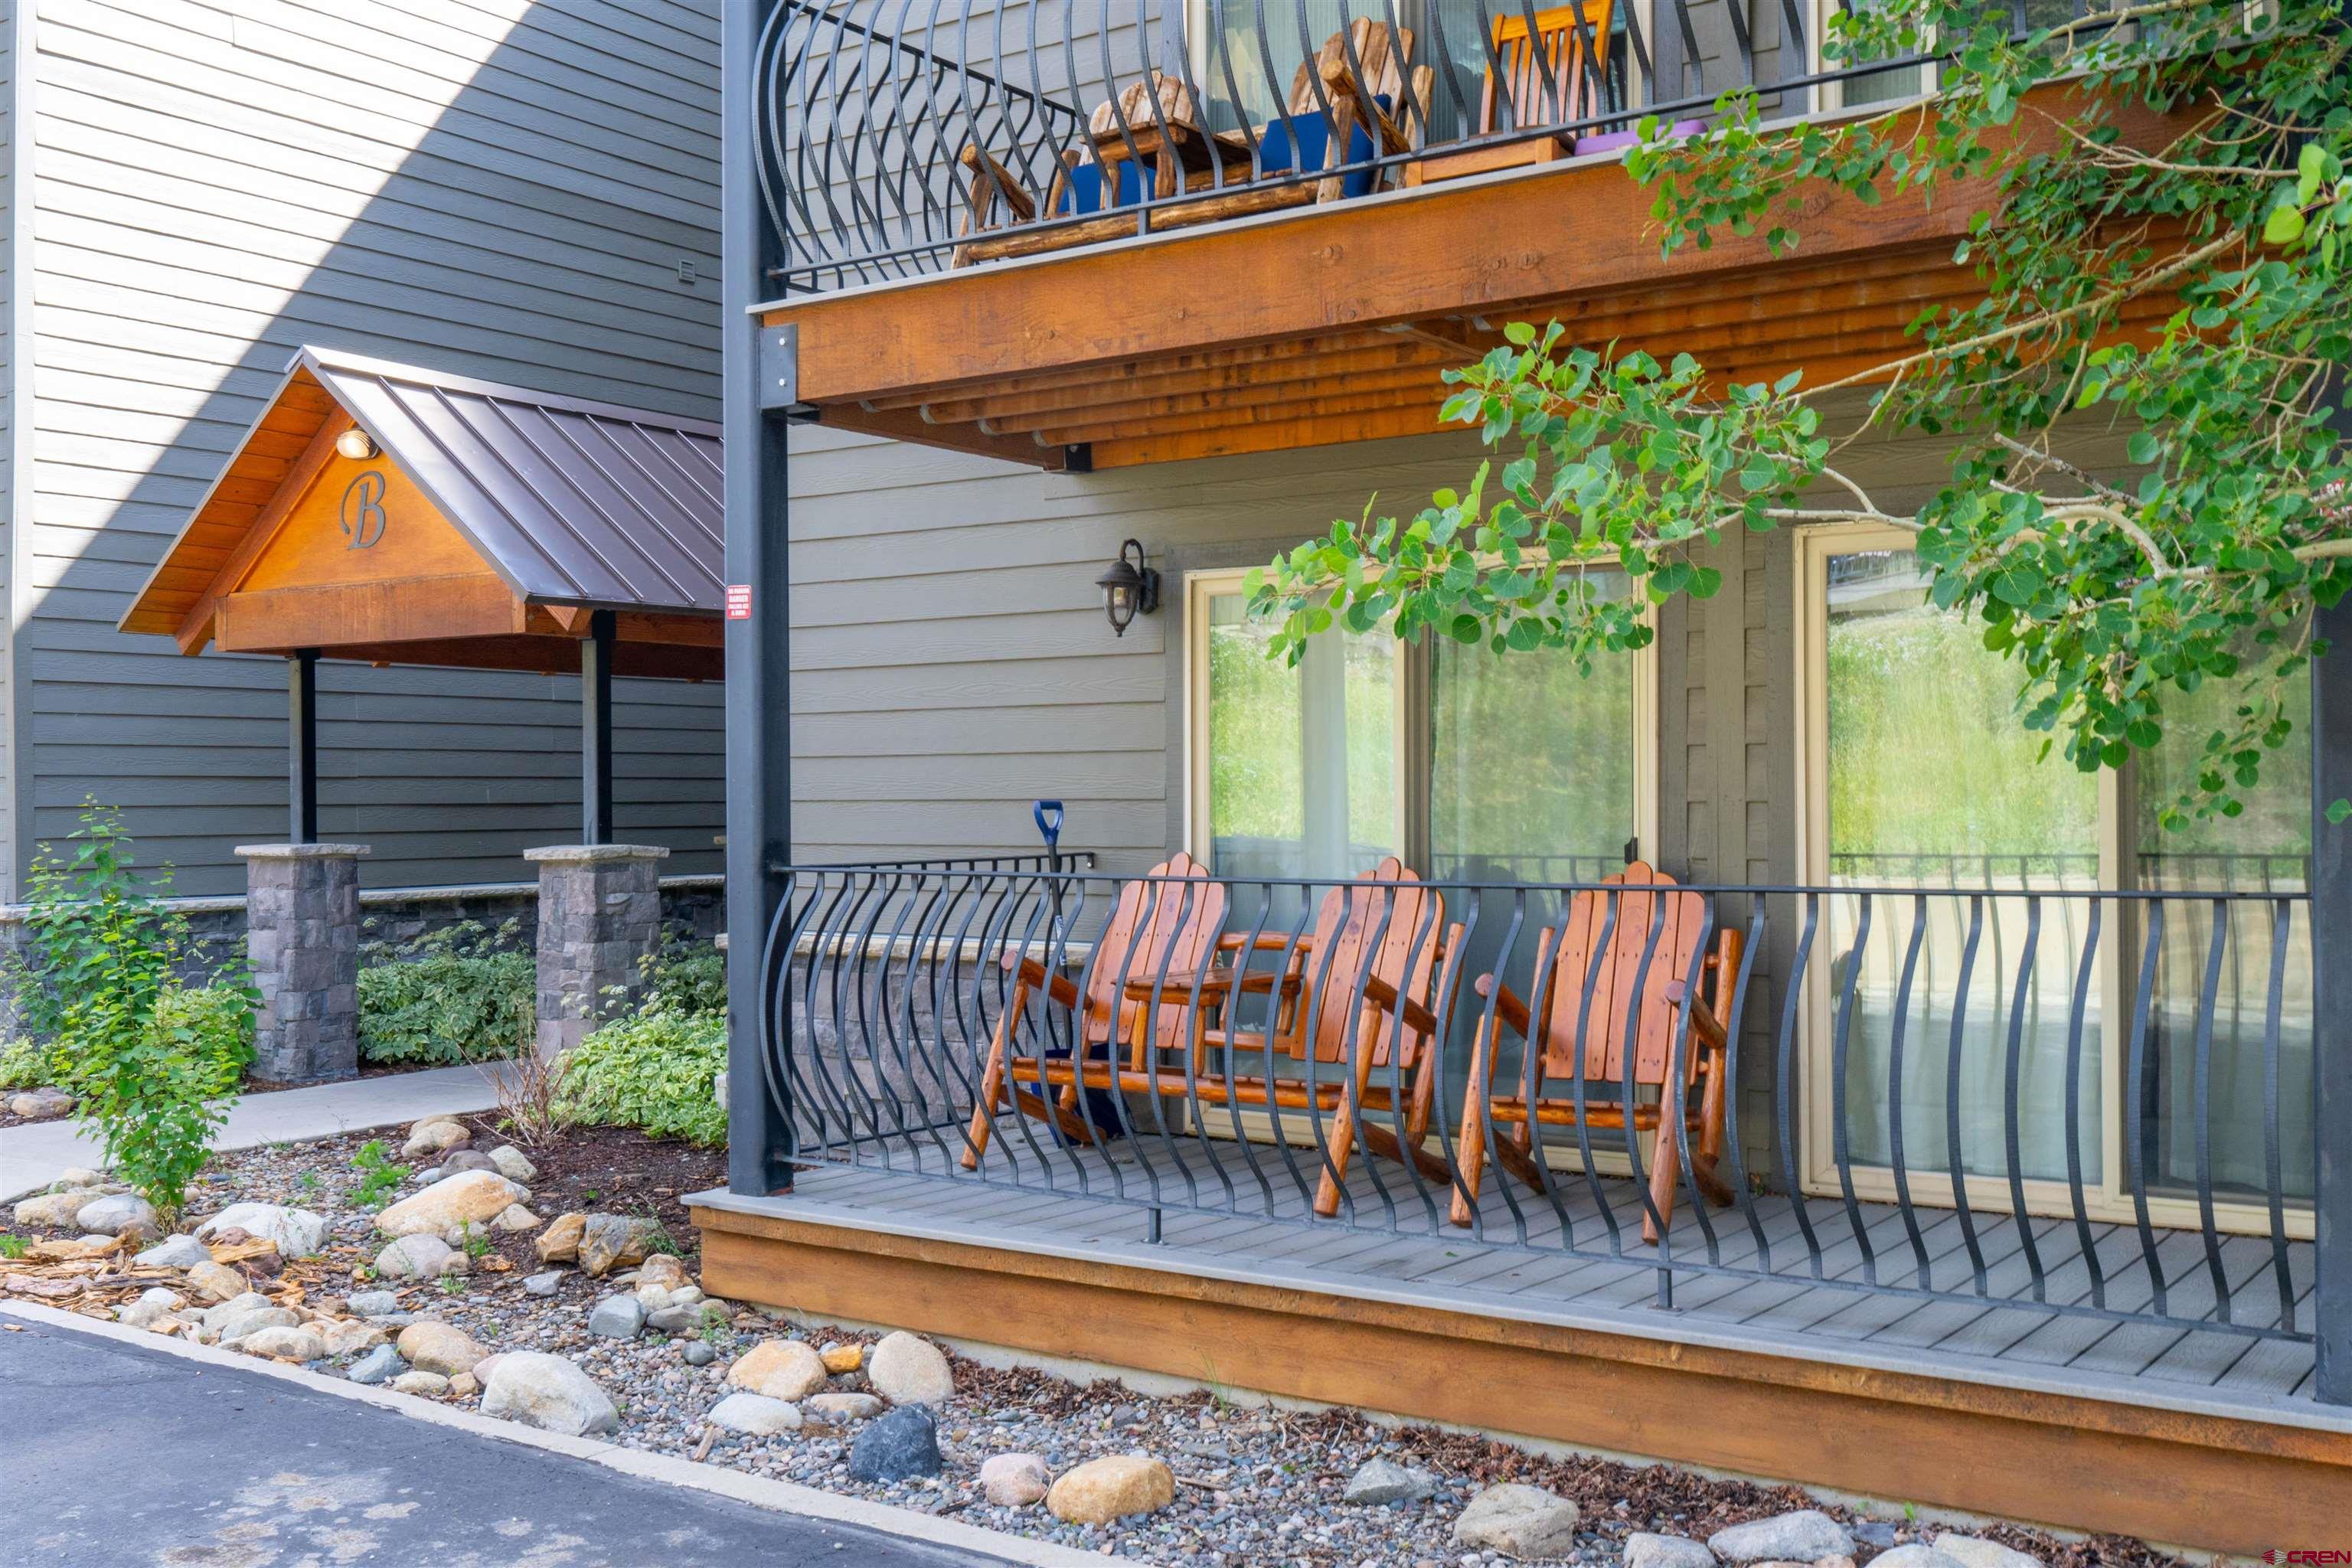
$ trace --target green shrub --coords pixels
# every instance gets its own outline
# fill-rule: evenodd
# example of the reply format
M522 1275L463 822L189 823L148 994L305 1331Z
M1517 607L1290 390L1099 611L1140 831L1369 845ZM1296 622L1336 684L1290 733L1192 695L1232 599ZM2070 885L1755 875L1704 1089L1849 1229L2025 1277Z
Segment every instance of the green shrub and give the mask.
M19 1037L0 1042L0 1091L35 1088L53 1081L54 1069L48 1052L32 1039Z
M205 1093L217 1097L236 1090L253 1058L257 1036L254 993L241 984L231 980L200 987L170 987L158 995L150 1024L151 1033L173 1036L185 1046Z
M156 890L170 886L168 869L151 881L139 876L117 812L90 801L83 811L71 856L60 859L42 846L28 878L26 951L10 961L21 1016L47 1047L60 1084L76 1096L75 1121L104 1144L106 1163L167 1216L176 1214L233 1096L251 1047L251 1010L258 1003L239 966L202 989L182 987L175 971L187 948L186 919L161 903Z
M646 1005L656 1005L688 1013L723 1013L727 1005L725 954L709 941L681 941L670 942L643 964L645 984L642 994Z
M398 944L379 942L364 943L359 980L359 1031L362 1058L369 1063L447 1065L511 1057L530 1044L535 1032L535 963L532 954L512 947L520 926L510 920L494 933L474 921L460 922Z
M604 1024L585 1037L560 1060L556 1110L570 1120L584 1123L635 1127L659 1137L677 1137L709 1146L725 1142L727 1113L715 1098L714 1083L727 1064L727 1032L724 1012L683 1009L656 999L636 1013Z

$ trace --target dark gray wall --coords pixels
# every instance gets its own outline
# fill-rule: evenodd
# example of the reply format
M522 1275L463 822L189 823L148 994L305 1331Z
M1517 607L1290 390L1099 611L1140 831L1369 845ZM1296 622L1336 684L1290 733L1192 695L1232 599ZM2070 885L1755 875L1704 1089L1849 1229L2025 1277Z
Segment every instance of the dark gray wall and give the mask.
M19 496L18 649L32 746L14 864L36 839L62 837L87 795L123 806L145 859L176 861L184 893L241 889L234 844L284 837L283 668L274 661L217 655L184 660L166 638L122 637L113 624L300 343L317 343L538 388L716 417L716 8L711 0L40 0L26 87L35 106L33 339L15 377L31 395L32 481ZM508 880L521 876L520 849L577 837L576 684L569 679L329 665L321 668L322 831L373 845L362 879L373 886ZM625 681L617 699L620 831L677 848L672 871L714 870L722 769L717 688Z

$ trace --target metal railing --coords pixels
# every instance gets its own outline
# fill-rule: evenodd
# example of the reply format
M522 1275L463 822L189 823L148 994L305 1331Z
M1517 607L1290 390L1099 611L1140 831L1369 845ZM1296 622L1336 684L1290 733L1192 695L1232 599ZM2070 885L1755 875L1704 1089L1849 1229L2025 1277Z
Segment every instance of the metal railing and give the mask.
M1122 879L1076 871L798 868L762 953L761 1061L802 1159L1128 1205L1155 1242L1166 1214L1210 1214L1603 1260L1654 1271L1662 1297L1678 1278L1712 1276L2310 1341L2313 1049L2308 901L2301 890L2106 891L1909 884L1696 888L1600 882L1548 886L1159 876Z
M1469 152L1555 137L1572 153L1625 145L1643 113L1696 128L1723 91L1757 85L1777 113L1801 114L1843 96L1904 97L1925 81L1920 58L1815 69L1813 9L1803 0L1779 0L1776 36L1760 39L1746 5L1721 0L1657 0L1653 4L1465 0L1075 0L1052 10L1034 0L781 0L761 30L754 66L753 152L774 258L768 280L782 292L821 291L940 270L975 240L1094 226L1072 240L1197 220L1213 200L1247 189L1265 204L1348 197L1404 184L1433 152Z

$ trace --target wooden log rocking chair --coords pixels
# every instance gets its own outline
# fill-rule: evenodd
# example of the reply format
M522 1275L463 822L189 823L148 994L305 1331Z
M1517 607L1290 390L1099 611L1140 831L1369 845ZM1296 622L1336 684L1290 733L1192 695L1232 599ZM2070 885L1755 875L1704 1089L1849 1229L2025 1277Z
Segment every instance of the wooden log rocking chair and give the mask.
M1680 1171L1678 1125L1689 1134L1693 1179L1700 1193L1719 1206L1735 1199L1717 1173L1726 1133L1727 1019L1734 1015L1743 944L1738 929L1721 930L1702 963L1702 995L1689 995L1687 979L1706 923L1705 900L1696 891L1650 891L1675 887L1673 879L1639 861L1571 900L1564 933L1545 927L1537 945L1537 1004L1542 1017L1493 973L1476 979L1477 994L1493 998L1492 1026L1482 1028L1473 1051L1457 1157L1462 1177L1449 1216L1456 1226L1472 1224L1487 1153L1489 1123L1512 1129L1495 1140L1493 1152L1505 1170L1540 1192L1557 1182L1541 1170L1537 1127L1575 1127L1580 1118L1573 1089L1580 1038L1583 1042L1584 1121L1589 1127L1628 1131L1656 1134L1648 1165L1651 1214L1645 1208L1643 1237L1653 1245L1672 1218ZM1521 1083L1496 1093L1497 1036L1507 1026L1527 1043ZM1686 1009L1688 1026L1685 1072L1673 1074L1675 1044ZM1623 1104L1629 1060L1635 1103Z

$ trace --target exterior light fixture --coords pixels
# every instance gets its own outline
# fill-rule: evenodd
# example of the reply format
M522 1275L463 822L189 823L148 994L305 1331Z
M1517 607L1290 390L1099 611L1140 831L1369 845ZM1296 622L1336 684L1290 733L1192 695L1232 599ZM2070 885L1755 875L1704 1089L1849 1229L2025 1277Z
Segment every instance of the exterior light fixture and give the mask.
M1123 542L1118 556L1096 584L1103 590L1106 613L1116 635L1121 636L1138 614L1151 614L1158 608L1160 574L1147 565L1144 549L1137 540L1130 538Z
M354 461L366 461L380 456L380 448L371 437L363 430L355 425L340 433L335 441L336 449L341 456Z

